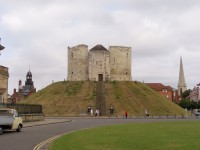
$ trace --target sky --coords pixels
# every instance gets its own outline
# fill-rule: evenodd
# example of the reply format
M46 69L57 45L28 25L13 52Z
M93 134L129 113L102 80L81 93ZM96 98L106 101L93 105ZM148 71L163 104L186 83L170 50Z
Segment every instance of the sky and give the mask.
M193 88L196 84L200 82L200 58L199 60L200 52L200 0L104 0L25 0L0 0L0 33L1 43L5 48L1 53L0 60L0 64L9 68L9 94L12 94L14 88L18 88L18 82L20 78L25 85L26 73L30 70L33 75L34 86L39 90L54 82L61 81L67 78L67 48L82 44L86 44L91 48L98 44L102 44L106 49L110 46L123 46L132 47L132 79L146 83L152 82L161 83L177 88L179 75L180 57L182 57L186 83L189 88Z

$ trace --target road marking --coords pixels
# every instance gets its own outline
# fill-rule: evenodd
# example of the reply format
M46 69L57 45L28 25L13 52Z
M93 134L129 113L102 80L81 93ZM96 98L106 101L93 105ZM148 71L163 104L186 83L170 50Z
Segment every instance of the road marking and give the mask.
M91 129L89 128L82 128L84 129L76 130L72 131L61 134L58 135L50 138L40 143L36 146L35 146L33 150L41 150L39 149L43 147L41 146L47 145L45 144L49 143L62 136L65 135L78 131L86 130L87 129Z

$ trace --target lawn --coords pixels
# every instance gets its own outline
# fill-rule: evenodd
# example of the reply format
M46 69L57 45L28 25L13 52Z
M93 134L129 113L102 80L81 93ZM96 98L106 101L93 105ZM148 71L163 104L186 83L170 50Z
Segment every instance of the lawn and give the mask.
M55 141L50 145L49 150L192 150L199 150L200 148L199 143L200 145L200 121L177 121L173 122L163 122L141 123L134 123L122 125L118 125L101 127L74 132L63 136Z

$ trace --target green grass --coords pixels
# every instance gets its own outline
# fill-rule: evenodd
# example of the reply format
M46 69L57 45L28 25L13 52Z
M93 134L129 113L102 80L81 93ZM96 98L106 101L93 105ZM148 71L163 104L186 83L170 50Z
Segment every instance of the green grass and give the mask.
M133 123L124 125L120 125L101 127L79 131L65 135L60 138L56 140L50 145L49 150L109 150L192 150L199 150L200 137L200 129L199 131L200 121L177 121L175 122L164 122L142 123Z
M112 83L114 92L116 99L120 99L122 94L122 90L121 90L119 85L120 83L116 81L113 81Z

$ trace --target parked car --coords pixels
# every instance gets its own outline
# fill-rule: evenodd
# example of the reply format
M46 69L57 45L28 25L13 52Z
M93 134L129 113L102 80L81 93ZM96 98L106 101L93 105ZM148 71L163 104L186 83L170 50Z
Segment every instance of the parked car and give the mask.
M199 116L200 114L200 112L198 111L194 113L196 114L194 115Z
M23 126L22 118L18 116L20 115L18 113L15 109L4 108L0 108L0 135L2 134L4 130L16 130L17 132L21 132L21 130Z

